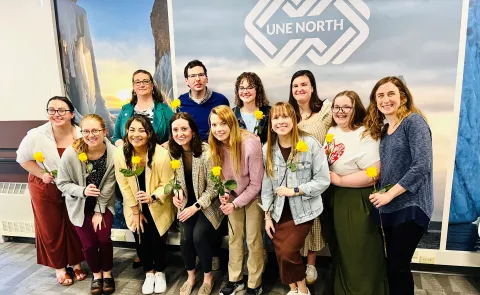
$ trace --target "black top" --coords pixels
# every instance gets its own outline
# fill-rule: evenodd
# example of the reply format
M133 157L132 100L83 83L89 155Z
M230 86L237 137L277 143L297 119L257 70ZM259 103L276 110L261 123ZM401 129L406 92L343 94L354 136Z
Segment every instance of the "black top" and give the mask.
M291 214L291 210L289 204L289 197L285 197L285 200L281 218L278 223L280 223L292 220L293 218ZM284 159L285 162L287 162L290 155L290 154L292 147L285 148L283 147L279 144L280 150ZM284 183L282 186L288 187L287 184L287 177L285 177ZM287 167L286 173L290 172L288 168ZM284 175L278 176L283 178L283 176Z
M107 148L104 153L99 159L95 160L90 160L87 162L93 165L92 172L86 177L86 183L88 187L89 184L93 184L99 189L101 181L106 172L107 168ZM93 214L97 200L97 198L88 196L86 199L85 208L85 212L88 214Z
M186 207L193 205L196 201L195 190L194 192L192 173L192 164L193 156L191 152L184 151L182 155L182 158L184 166L184 172L185 182L187 189L187 196L188 196L187 200Z

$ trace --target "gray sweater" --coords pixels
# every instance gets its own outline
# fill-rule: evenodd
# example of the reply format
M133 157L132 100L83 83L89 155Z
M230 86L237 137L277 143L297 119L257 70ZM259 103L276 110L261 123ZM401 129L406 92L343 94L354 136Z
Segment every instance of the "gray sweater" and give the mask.
M381 174L380 187L390 184L398 184L405 188L406 192L398 196L388 204L380 208L380 213L393 213L411 207L417 207L421 209L430 220L433 209L433 173L432 138L430 128L422 116L416 113L412 113L400 123L399 127L391 135L385 134L381 140L380 147L381 169ZM393 219L392 223L402 222L399 220L396 222ZM399 218L403 218L404 214L400 214Z
M56 181L58 189L63 192L69 217L73 225L80 227L84 224L84 211L86 198L83 193L86 186L85 164L78 159L78 153L72 147L68 147L62 155L59 167ZM107 151L107 170L101 181L99 188L101 192L98 198L98 202L101 206L96 205L94 211L104 213L106 209L110 210L114 215L115 189L114 154L115 147L106 141Z

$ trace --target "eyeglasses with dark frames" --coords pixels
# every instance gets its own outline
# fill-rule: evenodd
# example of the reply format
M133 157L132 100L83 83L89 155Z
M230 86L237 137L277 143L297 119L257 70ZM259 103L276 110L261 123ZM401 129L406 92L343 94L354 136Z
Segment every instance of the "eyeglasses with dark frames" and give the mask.
M152 80L148 80L144 79L146 80L137 80L132 83L136 86L140 86L141 84L149 86L147 85L150 85L151 81Z
M60 108L61 109L47 108L46 110L49 115L55 115L55 113L57 113L61 116L64 116L68 110L69 113L70 112L72 112L72 110Z
M93 129L91 130L81 130L82 135L86 136L90 134L90 133L96 136L96 135L101 134L99 133L105 129Z
M346 114L350 112L351 111L353 107L349 106L342 106L344 107L337 106L333 106L332 109L333 112L336 113L340 112L341 110L341 112Z

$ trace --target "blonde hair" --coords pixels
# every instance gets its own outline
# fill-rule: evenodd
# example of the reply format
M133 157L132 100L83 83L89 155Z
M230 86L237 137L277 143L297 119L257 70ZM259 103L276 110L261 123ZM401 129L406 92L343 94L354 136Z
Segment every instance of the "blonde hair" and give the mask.
M87 153L88 151L88 146L84 140L83 137L81 138L76 139L72 145L73 149L78 153ZM86 120L91 119L96 120L100 125L103 130L106 130L106 126L105 122L102 117L96 114L91 114L84 116L80 122L80 127L82 127L82 125Z
M297 118L293 106L288 103L284 102L278 102L271 108L270 113L270 119L268 123L268 133L266 161L266 165L265 169L268 177L274 177L273 166L273 148L276 143L278 139L278 135L273 131L272 126L272 121L275 116L280 115L286 115L292 119L293 126L290 135L292 146L291 152L289 157L291 157L300 138L308 135L308 133L303 131L298 128Z
M224 105L220 105L212 109L208 119L209 125L211 125L211 118L212 114L217 115L221 121L225 122L230 129L230 133L228 143L231 153L231 161L233 164L235 174L240 176L240 172L242 149L242 140L252 133L240 128L234 113L230 107ZM208 140L210 146L212 162L214 166L221 166L224 160L222 151L221 150L223 143L216 139L212 132L210 132Z
M389 82L395 85L399 90L401 104L396 113L397 122L400 122L412 113L416 113L422 116L427 121L425 117L419 109L414 106L413 97L408 88L400 78L393 76L388 77L385 77L379 80L374 87L370 95L370 103L367 109L367 114L364 121L365 131L366 132L370 133L371 137L376 140L381 139L383 133L382 130L384 126L385 115L382 114L378 109L376 101L376 93L379 87Z

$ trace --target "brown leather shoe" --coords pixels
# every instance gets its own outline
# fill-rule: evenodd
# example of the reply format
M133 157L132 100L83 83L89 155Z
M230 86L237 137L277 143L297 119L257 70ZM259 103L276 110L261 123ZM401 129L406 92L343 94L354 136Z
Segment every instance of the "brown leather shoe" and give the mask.
M102 294L103 290L103 279L96 279L92 278L91 287L91 294L93 295L97 295Z
M113 277L111 278L104 278L103 281L103 294L106 295L110 295L114 293L115 291L115 282Z

